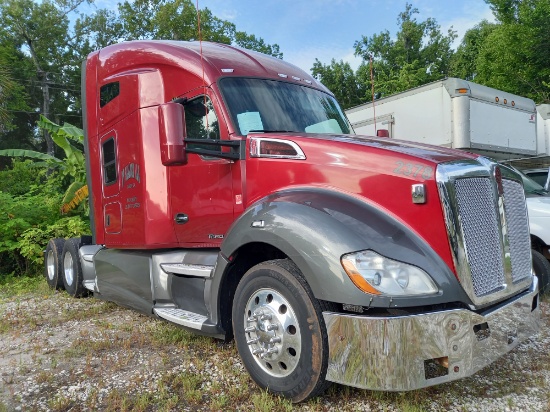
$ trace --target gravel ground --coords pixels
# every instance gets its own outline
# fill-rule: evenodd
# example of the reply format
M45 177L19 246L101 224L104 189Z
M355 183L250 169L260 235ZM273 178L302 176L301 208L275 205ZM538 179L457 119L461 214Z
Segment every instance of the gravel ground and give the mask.
M61 292L43 292L20 297L0 300L0 411L163 410L169 411L194 410L282 410L327 411L550 411L550 305L547 298L541 305L543 312L543 327L541 332L492 365L470 378L422 390L404 393L389 393L358 390L334 384L325 395L301 405L292 405L287 401L270 395L258 389L249 378L232 343L226 343L190 334L165 322L92 298L73 300Z

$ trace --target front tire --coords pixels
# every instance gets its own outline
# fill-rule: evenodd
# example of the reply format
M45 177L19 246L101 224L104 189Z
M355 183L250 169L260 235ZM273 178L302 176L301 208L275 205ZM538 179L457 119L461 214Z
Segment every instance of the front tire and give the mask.
M294 402L300 402L320 394L327 388L328 384L325 380L328 362L328 343L327 334L322 314L323 308L320 302L316 300L301 273L291 260L286 259L265 262L252 267L242 278L236 290L233 305L233 329L237 348L245 366L254 381L262 388L290 399Z
M64 245L64 239L60 238L49 239L45 252L45 271L44 273L48 284L51 289L63 289L63 280L62 276L63 270L63 264L62 253Z
M83 285L83 274L79 254L80 242L80 238L70 238L65 241L62 254L63 258L63 283L66 290L69 295L76 298L82 297L88 294L87 290Z
M540 253L532 249L533 269L535 274L538 278L539 282L539 289L541 296L549 291L550 277L550 264L546 258Z

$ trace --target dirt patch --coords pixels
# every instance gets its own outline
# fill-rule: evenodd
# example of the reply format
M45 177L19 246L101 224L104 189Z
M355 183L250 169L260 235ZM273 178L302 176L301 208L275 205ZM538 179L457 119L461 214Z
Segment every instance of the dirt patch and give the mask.
M550 304L543 302L543 330L499 361L470 378L439 386L401 394L358 390L333 384L325 395L297 406L259 390L245 371L233 344L191 334L165 322L93 298L72 299L62 292L36 294L0 301L0 411L35 410L39 411L122 410L288 410L393 410L544 411L550 410L549 398L550 388Z

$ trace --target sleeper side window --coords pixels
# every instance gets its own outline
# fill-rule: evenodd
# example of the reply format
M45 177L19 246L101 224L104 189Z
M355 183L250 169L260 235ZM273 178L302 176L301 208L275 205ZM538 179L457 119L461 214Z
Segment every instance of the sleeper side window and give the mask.
M199 139L220 139L219 123L211 100L208 97L200 96L191 100L185 104L185 117L187 136L188 138ZM190 144L189 147L194 148L199 148L211 150L222 150L217 146L194 144Z
M103 160L104 182L105 185L109 185L115 183L117 180L116 152L115 147L115 142L114 138L110 138L103 143L102 148Z
M120 93L120 85L118 81L103 85L100 89L100 106L101 108L117 97Z

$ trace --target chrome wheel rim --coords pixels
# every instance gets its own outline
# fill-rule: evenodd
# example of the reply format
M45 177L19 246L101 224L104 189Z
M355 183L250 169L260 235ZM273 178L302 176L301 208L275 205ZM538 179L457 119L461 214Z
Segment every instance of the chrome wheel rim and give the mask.
M47 256L47 262L46 260L47 267L47 272L49 280L53 281L55 274L56 267L55 263L54 252L51 250L49 250Z
M300 358L301 350L301 336L299 324L294 310L286 299L278 292L272 289L261 289L253 293L247 303L244 316L245 332L248 347L254 359L264 372L276 377L286 377L294 371Z
M70 253L66 253L64 257L64 272L65 280L68 286L71 286L73 283L74 274L73 273L73 261L72 257Z

